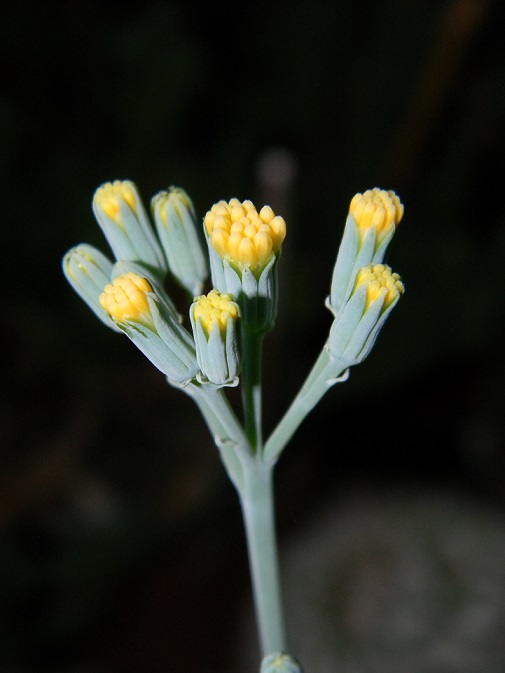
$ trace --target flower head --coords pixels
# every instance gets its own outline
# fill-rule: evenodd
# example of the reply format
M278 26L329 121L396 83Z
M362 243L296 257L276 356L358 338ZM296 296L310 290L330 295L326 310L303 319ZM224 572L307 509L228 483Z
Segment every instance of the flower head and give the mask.
M271 207L265 206L258 212L252 202L248 201L241 202L237 199L232 199L228 202L224 201L217 202L206 215L204 221L204 229L207 239L213 286L223 293L230 293L240 306L242 314L242 329L259 333L265 333L272 329L277 311L278 288L277 267L283 241L286 235L286 224L283 218L275 214Z
M233 301L233 297L229 294L221 294L218 290L213 290L207 295L203 295L195 298L194 302L194 306L192 314L195 321L199 320L207 337L208 337L213 329L218 328L221 334L225 334L229 320L236 320L239 315L239 306Z
M99 297L99 302L102 307L116 322L125 324L129 321L140 323L152 329L154 328L153 322L146 294L152 292L152 288L146 279L139 276L131 271L126 274L116 277L111 284L106 285L102 293Z
M197 220L192 201L183 189L171 186L168 191L161 192L154 197L151 204L158 235L166 257L170 271L184 288L192 294L199 294L208 275L208 268L207 259L202 242L201 230L197 226Z
M358 228L360 239L363 240L369 230L375 228L377 235L377 241L376 245L378 245L392 227L397 227L403 217L404 207L399 198L392 189L388 191L374 188L363 193L357 193L352 199L350 204L349 213L354 219Z
M112 283L106 285L99 299L100 304L118 327L125 333L156 367L166 375L169 381L179 384L184 384L196 376L198 372L194 342L191 336L179 322L172 308L158 296L147 279L129 270L129 272L115 277Z
M362 285L366 286L366 293L365 312L373 302L382 297L384 298L382 311L386 310L399 296L404 293L404 286L400 278L399 274L392 272L389 266L381 264L374 265L370 264L367 267L360 269L356 277L356 281L355 290Z
M126 204L134 214L138 214L138 207L136 191L134 185L129 181L123 181L117 180L111 183L106 183L96 190L94 197L94 204L104 212L108 217L116 222L120 227L125 228L125 223L122 210L124 210L122 203Z
M133 182L116 180L102 185L96 191L93 198L93 210L96 218L117 260L139 261L147 265L159 274L166 272L167 266L164 255L157 240L136 188Z
M340 312L336 315L331 328L327 346L330 356L339 366L339 372L364 360L372 348L378 335L390 313L404 292L404 286L398 274L392 272L391 268L382 264L375 265L371 264L357 272L355 284L350 296Z
M286 224L282 216L276 216L270 206L264 206L258 213L252 202L247 200L241 203L238 199L232 199L228 202L222 201L215 204L207 214L204 220L206 232L214 249L222 259L228 259L230 263L240 269L247 266L255 273L260 272L274 255L279 253L286 234Z
M230 294L222 294L217 290L212 290L209 294L196 297L190 309L190 316L196 347L197 360L205 380L218 385L237 385L241 363L241 357L237 323L240 313L239 307Z

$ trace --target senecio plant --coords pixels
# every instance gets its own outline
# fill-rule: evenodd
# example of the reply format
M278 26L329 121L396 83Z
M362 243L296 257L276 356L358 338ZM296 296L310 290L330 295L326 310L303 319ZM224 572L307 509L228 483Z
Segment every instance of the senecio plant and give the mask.
M300 673L300 664L288 653L281 599L274 515L273 472L279 456L305 417L334 384L347 380L349 369L368 357L379 332L405 289L399 276L382 262L404 212L396 193L375 188L355 195L351 202L326 304L333 317L327 340L303 386L267 441L262 436L261 370L263 337L274 327L278 301L278 266L287 223L267 205L258 211L251 201L218 201L203 219L203 235L191 200L184 190L172 187L156 195L151 202L154 229L132 181L117 181L100 186L93 198L93 211L117 261L113 262L93 246L82 244L69 250L63 260L63 272L73 288L103 323L115 332L124 333L166 377L168 383L193 398L209 428L227 472L238 493L244 519L262 656L261 673ZM168 272L194 298L189 308L190 332L163 285ZM229 403L224 389L241 384L243 419L238 418ZM202 295L210 270L212 290Z

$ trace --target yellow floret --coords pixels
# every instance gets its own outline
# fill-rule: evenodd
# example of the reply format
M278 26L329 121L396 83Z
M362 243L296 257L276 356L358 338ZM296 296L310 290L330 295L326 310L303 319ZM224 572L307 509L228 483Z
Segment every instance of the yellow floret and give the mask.
M229 319L236 320L239 316L239 310L238 306L233 300L232 294L222 294L217 290L212 290L209 294L195 297L193 311L193 317L195 321L199 319L208 337L214 325L217 325L223 334L226 330Z
M120 209L120 201L125 201L132 211L136 212L137 207L134 184L129 181L123 181L117 180L111 183L107 183L103 185L95 192L94 199L95 204L105 212L107 216L114 220L119 225L123 225Z
M147 280L132 272L129 272L114 279L112 283L105 286L104 290L99 297L99 302L103 309L115 320L121 323L128 321L140 322L152 326L153 323L146 294L153 291Z
M184 208L189 209L191 208L191 202L187 194L183 189L176 187L170 187L168 192L163 192L156 196L156 200L160 202L160 216L162 221L165 226L169 225L167 217L167 212L165 208L165 203L169 202L176 212L178 217L181 218L181 203Z
M349 212L354 218L358 227L360 237L362 240L370 228L375 227L379 240L389 232L392 227L397 227L403 217L404 207L399 198L392 189L388 191L377 188L363 192L356 194L351 201Z
M367 292L365 310L381 295L385 295L383 310L387 308L398 296L404 293L404 286L398 274L393 272L389 266L381 264L376 265L369 265L361 269L356 276L356 282L355 289L365 283L367 287Z
M214 248L221 258L229 257L231 261L243 267L248 266L253 269L259 266L263 266L269 261L273 254L278 254L286 235L286 224L283 218L276 215L270 206L264 206L258 213L252 202L247 200L242 203L234 198L227 202L221 201L214 205L204 218L205 227Z

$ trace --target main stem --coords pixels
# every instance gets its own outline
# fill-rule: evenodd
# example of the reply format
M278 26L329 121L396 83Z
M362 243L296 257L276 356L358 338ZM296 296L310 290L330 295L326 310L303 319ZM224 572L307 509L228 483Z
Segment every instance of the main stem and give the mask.
M273 486L273 467L265 464L257 455L250 462L244 473L244 483L240 493L240 497L246 533L257 621L263 657L274 652L286 652L286 641L281 596L275 522Z
M260 452L253 453L242 429L231 409L223 391L194 383L184 389L197 403L213 434L230 477L237 489L241 504L246 535L257 622L263 656L276 652L286 651L285 631L281 597L275 520L273 484L273 464L267 464L263 459Z

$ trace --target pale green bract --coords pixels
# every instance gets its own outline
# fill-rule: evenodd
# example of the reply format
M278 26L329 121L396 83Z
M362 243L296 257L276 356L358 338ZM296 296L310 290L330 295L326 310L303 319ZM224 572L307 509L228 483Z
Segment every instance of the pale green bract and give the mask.
M242 363L238 322L239 318L235 318L228 312L222 325L218 319L210 320L197 316L198 308L205 297L197 297L191 306L189 314L195 341L197 359L201 372L197 377L201 383L209 382L217 386L225 386L236 387L239 382L238 376L240 372ZM233 302L227 302L232 304L239 316L239 306ZM217 292L213 290L209 296Z
M106 284L110 282L113 267L113 263L99 250L88 244L81 244L70 249L63 258L62 266L65 277L76 292L101 321L108 327L116 331L120 331L100 305L98 298Z
M168 191L161 192L152 199L151 206L158 236L168 263L169 270L181 285L192 295L197 295L201 293L205 282L208 276L208 264L199 227L197 226L196 215L192 201L183 189L171 186Z
M343 236L332 275L331 289L327 304L328 308L336 315L342 310L353 289L356 276L360 269L370 264L378 264L383 261L389 245L395 233L393 228L377 248L377 233L374 227L369 229L362 243L360 243L359 230L353 215L349 214L347 218Z
M385 306L386 292L380 293L370 306L366 307L368 286L364 284L358 287L341 309L333 321L326 346L331 358L336 364L337 374L363 361L369 354L379 333L400 297L400 292L389 305Z
M116 324L154 365L166 376L170 383L177 385L184 385L197 376L198 370L194 342L192 337L180 323L171 310L153 293L147 293L146 297L150 315L153 324L152 329L141 320L129 319L121 320L113 319Z

